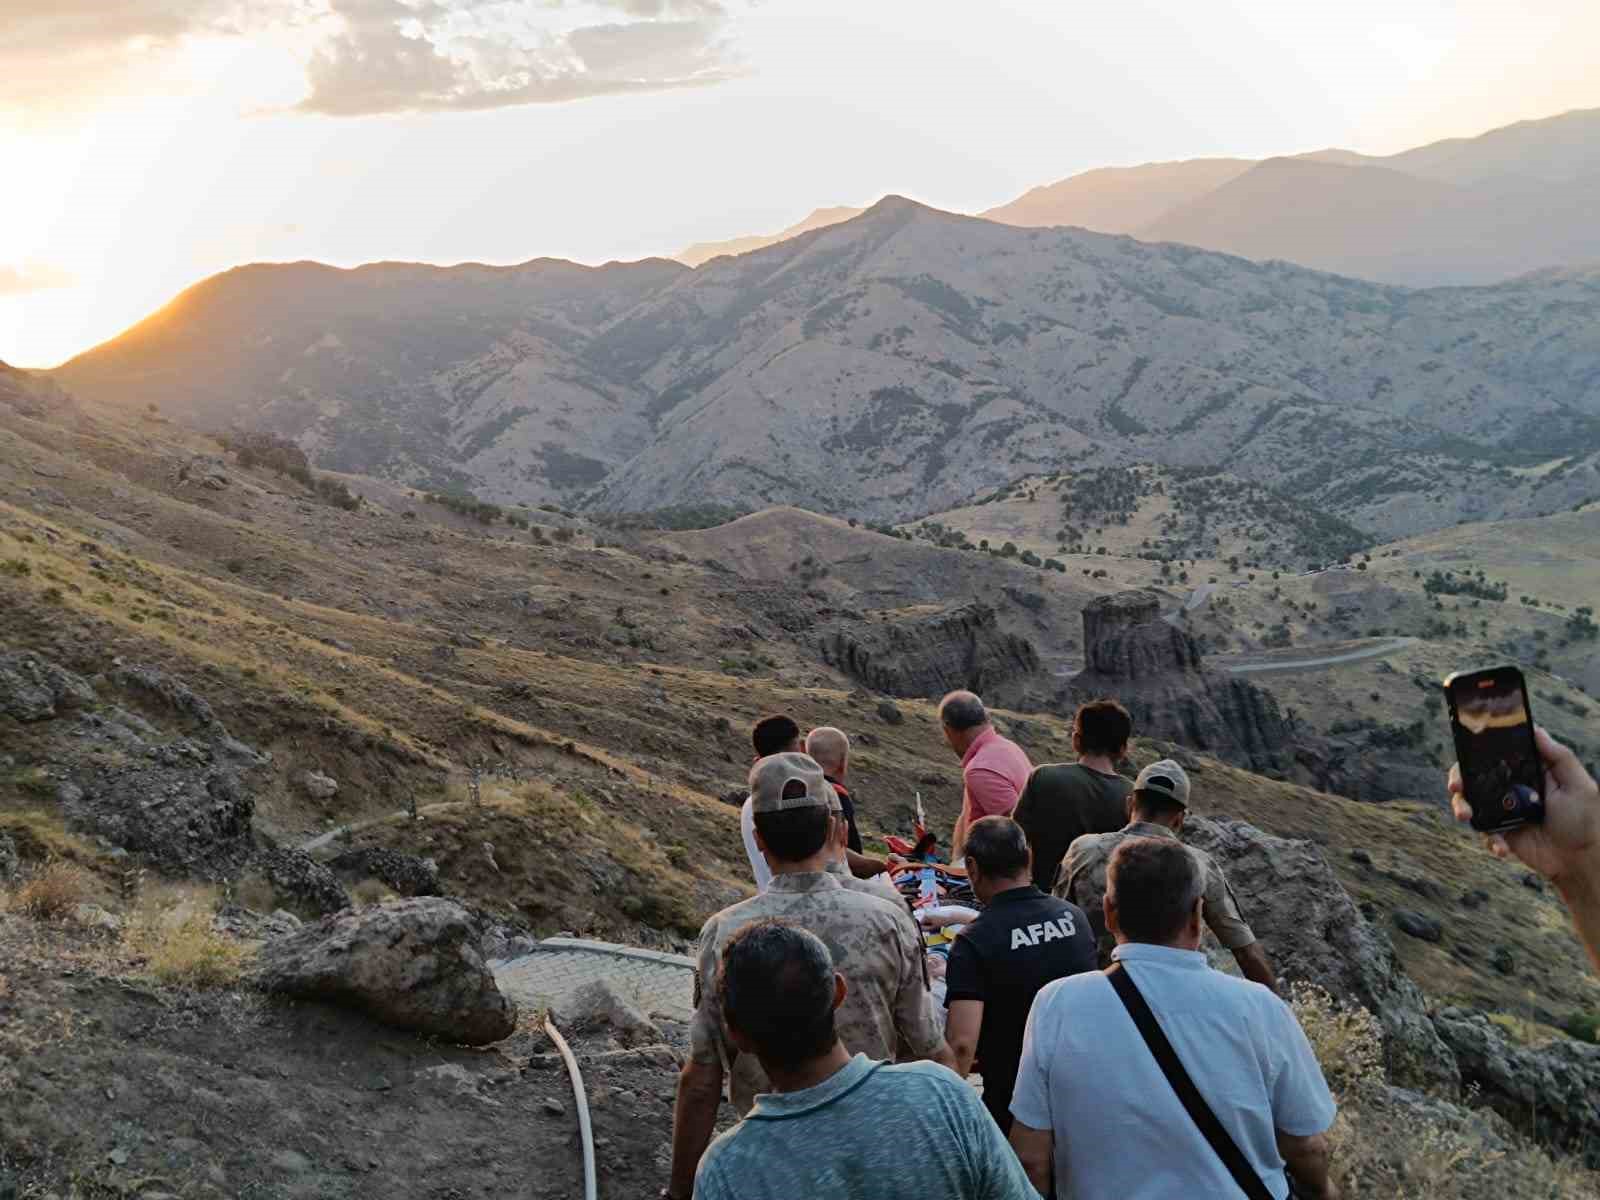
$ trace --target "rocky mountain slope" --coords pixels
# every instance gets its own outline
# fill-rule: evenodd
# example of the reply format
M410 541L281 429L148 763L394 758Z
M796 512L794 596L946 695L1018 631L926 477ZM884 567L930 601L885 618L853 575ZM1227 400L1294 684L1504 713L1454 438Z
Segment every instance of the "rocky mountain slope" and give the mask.
M752 720L772 710L845 728L853 738L852 779L865 835L907 832L914 792L946 832L960 803L960 774L928 701L869 694L860 676L825 662L823 634L849 627L874 662L885 650L934 682L968 644L994 650L986 661L1032 671L1013 638L1044 641L1111 584L781 511L690 534L614 533L583 519L543 513L530 527L455 512L392 485L347 476L358 506L149 412L0 399L0 902L0 1193L384 1196L426 1200L467 1192L572 1195L577 1172L558 1074L527 1024L487 1050L465 1052L308 999L287 1005L240 975L240 957L258 942L293 950L317 939L298 922L387 924L423 906L394 897L439 892L501 942L562 931L682 950L708 912L749 891L736 820ZM1556 1144L1578 1146L1596 1130L1583 1100L1599 1053L1556 1028L1583 1029L1600 996L1556 900L1447 820L1432 792L1378 806L1263 778L1172 743L1140 738L1127 768L1179 754L1195 779L1196 837L1222 855L1285 978L1317 980L1374 1012L1373 1093L1348 1098L1341 1170L1384 1196L1414 1184L1427 1158L1360 1155L1380 1131L1426 1123L1441 1139L1438 1197L1514 1194L1454 1163L1532 1162L1504 1119L1386 1087L1383 1062L1397 1082L1476 1083L1508 1119ZM662 1062L603 1057L604 1042L588 1044L609 1196L653 1190L670 1125L671 1051ZM997 717L1037 762L1069 756L1066 720L1032 706ZM1542 1196L1592 1195L1592 1181L1560 1166L1571 1187L1544 1186L1555 1166L1541 1159ZM946 655L895 638L895 630L938 625ZM1413 681L1400 675L1364 684L1416 709ZM41 879L74 888L58 909L39 904ZM965 598L994 612L963 627L950 605ZM1556 1079L1530 1113L1527 1076ZM513 1142L539 1157L537 1174L503 1148Z
M581 503L611 511L717 501L748 507L790 503L843 514L899 520L955 506L1027 474L1132 461L1225 468L1249 480L1295 491L1308 502L1374 532L1399 535L1477 518L1555 511L1600 493L1600 400L1593 374L1600 343L1600 273L1553 272L1493 287L1413 292L1193 250L1061 229L1018 230L889 198L854 219L693 271L662 261L588 269L548 261L517 268L375 266L345 273L310 265L246 267L196 286L152 319L62 368L58 376L90 398L160 407L206 426L266 425L312 448L319 464L431 487L469 487L496 501ZM1562 471L1531 477L1511 470L1561 458Z

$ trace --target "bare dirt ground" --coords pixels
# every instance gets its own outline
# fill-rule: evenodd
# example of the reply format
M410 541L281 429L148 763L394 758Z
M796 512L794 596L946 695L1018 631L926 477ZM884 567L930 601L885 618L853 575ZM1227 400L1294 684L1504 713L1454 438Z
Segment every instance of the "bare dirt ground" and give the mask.
M578 1197L582 1182L575 1106L566 1072L548 1059L552 1048L532 1017L514 1037L485 1050L469 1050L403 1034L335 1008L269 1001L247 990L188 992L151 983L115 945L66 928L0 914L0 1113L0 1197L197 1197L460 1200L470 1197ZM604 1194L611 1197L652 1195L662 1176L676 1076L673 1057L687 1046L684 1027L663 1021L663 1047L625 1054L605 1035L575 1038L592 1110Z

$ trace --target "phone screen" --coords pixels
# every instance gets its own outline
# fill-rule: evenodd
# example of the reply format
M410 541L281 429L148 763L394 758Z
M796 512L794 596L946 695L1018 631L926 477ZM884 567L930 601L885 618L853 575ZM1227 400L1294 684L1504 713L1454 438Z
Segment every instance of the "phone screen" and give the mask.
M1473 811L1472 826L1483 831L1504 830L1543 819L1542 764L1535 744L1526 688L1520 671L1512 667L1453 676L1446 681L1454 736L1465 796Z

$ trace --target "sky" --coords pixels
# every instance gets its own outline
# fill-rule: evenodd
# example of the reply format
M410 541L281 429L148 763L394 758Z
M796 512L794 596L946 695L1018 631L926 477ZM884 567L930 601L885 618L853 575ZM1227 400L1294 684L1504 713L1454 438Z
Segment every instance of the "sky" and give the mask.
M1337 146L1377 154L1600 103L1600 0L852 0L0 0L0 361L49 367L123 330L198 279L243 262L312 259L347 266L380 259L509 263L547 255L591 263L672 253L693 242L779 230L820 205L865 204L892 192L955 211L978 211L1085 168L1210 155L1260 156Z

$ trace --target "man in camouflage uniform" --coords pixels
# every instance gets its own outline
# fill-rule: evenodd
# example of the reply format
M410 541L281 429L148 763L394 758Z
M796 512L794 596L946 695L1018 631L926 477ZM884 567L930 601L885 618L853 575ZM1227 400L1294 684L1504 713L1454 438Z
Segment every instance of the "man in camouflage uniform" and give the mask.
M1179 838L1186 814L1190 792L1189 778L1179 764L1169 759L1156 762L1140 772L1129 800L1130 823L1115 833L1082 835L1073 841L1063 863L1054 894L1078 905L1086 911L1097 935L1101 968L1109 966L1116 939L1106 931L1103 912L1107 870L1113 852L1125 840L1136 837ZM1244 977L1276 990L1273 967L1242 914L1221 869L1207 853L1195 847L1187 847L1201 865L1204 879L1203 914L1206 925L1223 946L1232 952Z
M827 866L836 858L837 801L816 762L805 754L783 753L763 758L752 769L749 781L757 838L775 876L766 891L711 916L701 931L690 1057L680 1074L675 1112L671 1177L663 1195L674 1200L689 1198L696 1168L713 1132L725 1072L732 1104L743 1116L769 1084L756 1057L739 1053L727 1029L715 980L723 949L739 930L754 922L776 918L810 931L826 945L848 989L836 1015L838 1036L849 1051L880 1060L894 1058L897 1044L903 1042L911 1056L955 1066L930 1000L921 935L907 912L889 901L843 887Z

